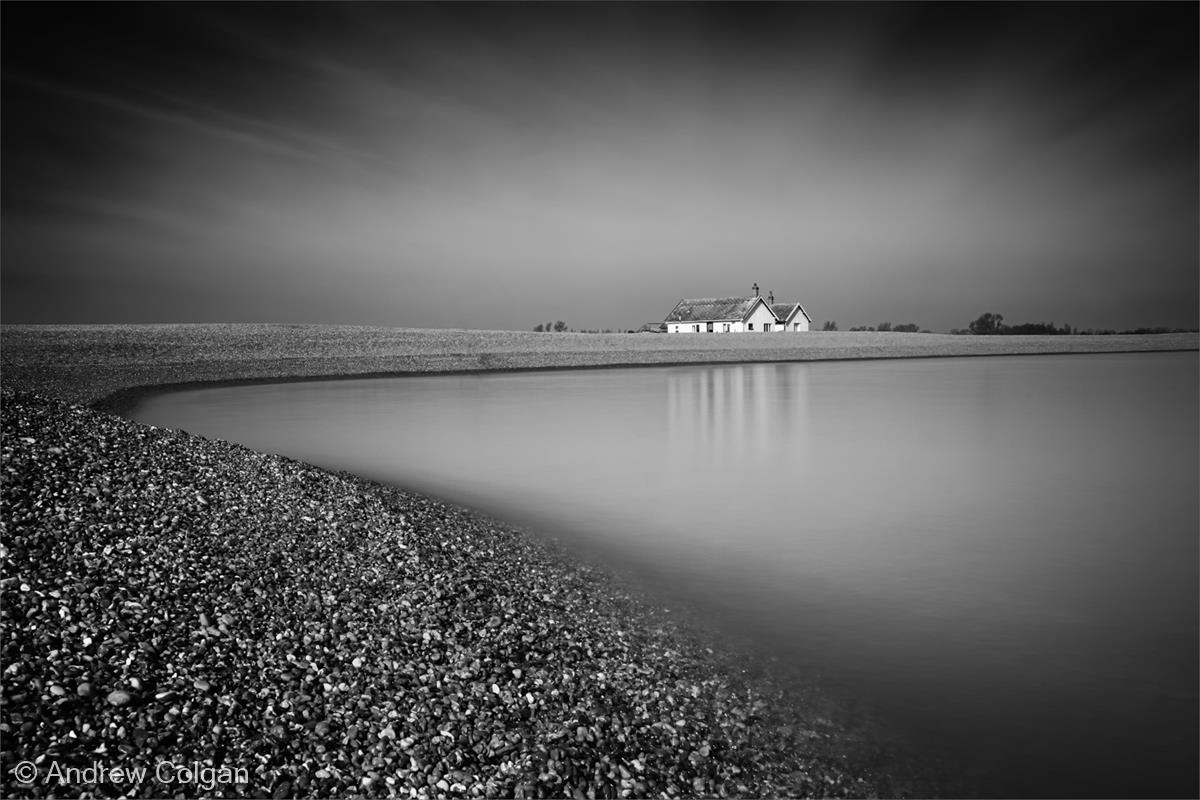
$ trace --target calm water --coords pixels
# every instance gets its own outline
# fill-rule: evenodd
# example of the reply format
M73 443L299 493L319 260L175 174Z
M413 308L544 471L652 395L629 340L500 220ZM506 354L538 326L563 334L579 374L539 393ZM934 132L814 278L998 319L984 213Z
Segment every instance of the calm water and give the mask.
M1197 795L1199 498L1198 360L1195 352L606 370L301 383L189 391L150 399L132 415L140 421L215 436L463 501L603 552L777 655L798 673L855 697L930 753L946 756L986 794L1152 796Z

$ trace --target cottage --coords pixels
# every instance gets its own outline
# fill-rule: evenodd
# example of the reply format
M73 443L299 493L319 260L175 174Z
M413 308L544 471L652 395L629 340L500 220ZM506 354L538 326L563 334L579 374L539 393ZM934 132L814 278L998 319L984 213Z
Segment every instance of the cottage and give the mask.
M701 333L810 331L811 318L800 303L776 303L772 292L766 299L759 296L758 284L753 284L755 295L748 297L685 299L680 301L663 322L668 333L696 332Z
M769 303L772 310L780 322L780 331L805 332L810 330L811 319L800 303L775 303Z

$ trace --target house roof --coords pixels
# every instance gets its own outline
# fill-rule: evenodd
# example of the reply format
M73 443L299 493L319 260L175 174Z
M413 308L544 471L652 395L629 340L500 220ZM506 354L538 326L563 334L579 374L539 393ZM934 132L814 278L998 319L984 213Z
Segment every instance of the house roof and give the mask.
M798 303L775 303L770 306L772 311L779 320L786 322L790 317L799 305Z
M638 332L663 332L665 329L665 322L647 322L638 329Z
M797 303L775 303L770 306L775 316L785 323L790 322L794 315L799 312L811 323L811 319L801 304Z
M747 297L687 299L682 299L666 318L665 322L734 321L742 320L749 314L760 297L752 296Z

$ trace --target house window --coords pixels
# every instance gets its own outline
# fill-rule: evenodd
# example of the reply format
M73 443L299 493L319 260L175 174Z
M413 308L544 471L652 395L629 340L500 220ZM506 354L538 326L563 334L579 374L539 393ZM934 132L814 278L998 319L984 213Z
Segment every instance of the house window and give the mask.
M728 323L724 323L723 326L723 332L730 332L730 324Z
M750 332L754 330L754 325L751 321L751 323L748 323L747 328Z
M799 323L794 323L793 331L798 331L799 329Z
M695 332L699 332L701 327L697 324L693 326L693 331Z
M765 332L770 332L771 328L771 324L769 323L764 323L763 330Z
M709 333L714 332L714 323L712 322L708 322L707 325L707 332Z

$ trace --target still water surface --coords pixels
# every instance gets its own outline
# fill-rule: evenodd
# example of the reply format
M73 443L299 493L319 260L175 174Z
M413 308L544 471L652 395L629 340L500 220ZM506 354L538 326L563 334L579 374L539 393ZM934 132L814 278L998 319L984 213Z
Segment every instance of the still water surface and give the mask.
M601 552L778 656L797 673L854 696L928 752L946 758L984 794L1062 796L1195 796L1197 792L1198 613L1200 445L1197 354L1167 353L653 368L336 381L205 389L152 397L131 415L140 421L225 439L465 502Z

